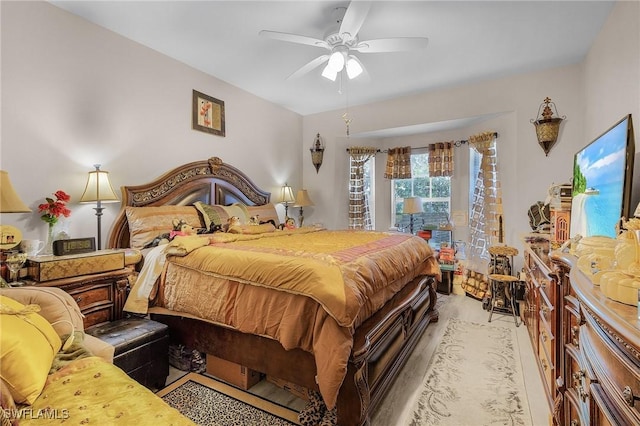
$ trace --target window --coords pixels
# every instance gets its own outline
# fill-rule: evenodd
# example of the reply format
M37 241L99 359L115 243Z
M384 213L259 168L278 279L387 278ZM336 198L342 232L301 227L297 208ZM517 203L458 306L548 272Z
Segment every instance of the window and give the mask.
M450 177L428 177L428 153L421 154L411 154L412 179L394 179L392 185L392 215L393 225L405 229L409 228L410 216L402 213L404 197L418 196L422 199L424 213L414 214L414 230L421 229L423 225L438 225L449 221L451 198L451 182Z

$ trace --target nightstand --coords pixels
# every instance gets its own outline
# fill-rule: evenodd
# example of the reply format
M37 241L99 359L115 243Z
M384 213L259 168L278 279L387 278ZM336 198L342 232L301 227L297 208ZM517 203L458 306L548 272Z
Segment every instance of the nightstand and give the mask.
M49 281L41 283L34 282L34 286L45 287L58 287L70 294L75 300L84 316L84 325L85 329L91 326L117 320L123 318L123 308L127 296L129 269L124 269L95 274L91 274Z
M84 316L84 324L85 328L123 318L123 307L128 293L128 278L131 273L131 268L125 268L124 253L110 250L103 250L80 255L60 256L38 256L28 260L28 274L33 280L26 283L40 287L58 287L70 294L75 300Z

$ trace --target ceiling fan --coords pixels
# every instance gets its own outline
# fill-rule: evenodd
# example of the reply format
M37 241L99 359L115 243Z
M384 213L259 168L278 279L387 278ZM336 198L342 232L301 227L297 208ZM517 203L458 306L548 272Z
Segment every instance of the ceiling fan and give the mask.
M259 35L278 40L318 47L327 50L328 52L312 60L290 75L288 79L299 77L326 63L321 76L334 81L339 73L345 69L349 79L355 78L363 72L364 67L354 53L379 53L405 51L423 48L428 45L428 38L422 37L401 37L376 39L360 41L357 34L365 20L371 5L372 1L353 1L346 7L336 7L337 16L336 23L326 33L323 40L302 35L265 30L260 31Z

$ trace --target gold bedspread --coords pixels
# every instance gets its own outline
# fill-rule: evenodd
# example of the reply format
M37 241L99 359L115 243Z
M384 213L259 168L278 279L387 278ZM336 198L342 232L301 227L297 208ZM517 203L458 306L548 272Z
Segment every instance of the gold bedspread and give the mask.
M21 414L20 425L58 425L62 423L70 425L138 425L150 424L183 426L195 424L167 404L149 390L133 381L122 370L98 357L90 357L77 360L50 375L42 393L31 407L26 408Z
M169 256L156 302L157 306L229 326L242 332L266 336L279 341L285 349L300 348L314 354L320 391L328 407L332 408L345 375L352 344L353 330L382 306L417 275L440 275L439 267L428 244L422 239L405 234L364 231L319 231L302 229L298 232L243 235L215 234L211 245L194 250L186 256Z

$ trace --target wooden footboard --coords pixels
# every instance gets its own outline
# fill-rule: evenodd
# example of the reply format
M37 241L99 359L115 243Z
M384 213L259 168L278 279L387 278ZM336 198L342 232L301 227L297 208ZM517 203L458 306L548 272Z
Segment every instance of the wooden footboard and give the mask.
M368 424L370 415L380 402L428 325L438 320L438 314L434 307L436 299L435 280L431 277L422 276L414 280L355 331L354 344L345 379L338 395L338 424L342 426L358 426ZM316 370L313 354L297 349L287 351L276 341L264 337L242 333L230 328L194 319L169 315L152 314L152 318L169 326L172 341L245 366L308 388L318 390L315 380Z

